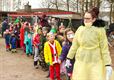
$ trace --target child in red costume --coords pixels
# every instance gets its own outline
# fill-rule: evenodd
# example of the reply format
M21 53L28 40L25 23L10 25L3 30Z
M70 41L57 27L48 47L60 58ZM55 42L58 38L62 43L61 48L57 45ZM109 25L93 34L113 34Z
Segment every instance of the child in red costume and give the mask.
M24 48L24 24L20 29L20 44L21 48Z
M60 65L58 59L59 61L58 57L60 56L62 48L61 47L59 42L55 40L55 34L50 32L50 33L47 34L48 40L45 44L44 47L44 52L45 62L49 65L50 71L50 80L54 80L54 72L56 72L56 74L57 80L61 80L60 77Z

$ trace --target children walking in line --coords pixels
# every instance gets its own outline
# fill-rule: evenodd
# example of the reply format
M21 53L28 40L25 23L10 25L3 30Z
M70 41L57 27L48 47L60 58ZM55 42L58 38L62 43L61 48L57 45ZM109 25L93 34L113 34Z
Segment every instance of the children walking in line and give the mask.
M44 52L45 62L49 65L50 75L50 80L54 80L54 72L56 72L56 74L57 80L61 80L60 77L60 65L58 59L61 53L62 48L61 47L59 42L55 40L55 34L51 32L50 31L47 35L49 41L46 42L44 46Z

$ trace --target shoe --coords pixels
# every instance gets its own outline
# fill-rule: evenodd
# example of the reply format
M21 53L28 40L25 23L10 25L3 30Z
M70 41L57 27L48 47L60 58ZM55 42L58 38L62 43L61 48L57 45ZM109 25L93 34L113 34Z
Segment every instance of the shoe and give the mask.
M7 52L10 50L6 49Z
M11 48L9 48L9 51L11 51Z
M29 57L29 54L27 54L27 57Z
M34 66L36 70L37 69L40 68L38 66Z
M49 75L47 75L46 78L49 78Z

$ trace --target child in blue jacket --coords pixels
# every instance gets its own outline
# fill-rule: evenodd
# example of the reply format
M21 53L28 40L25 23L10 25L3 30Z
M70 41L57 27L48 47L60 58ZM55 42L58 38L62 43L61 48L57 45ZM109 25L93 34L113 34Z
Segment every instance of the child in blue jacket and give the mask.
M11 49L12 53L17 52L16 49L16 45L17 39L14 33L12 33L10 39Z
M72 44L72 41L74 36L74 32L69 28L68 27L65 31L65 36L66 40L63 46L62 47L62 52L59 58L60 59L60 63L63 63L63 65L65 60L66 62L66 58L70 48ZM71 80L73 68L74 63L75 59L71 59L73 60L70 60L71 64L70 67L66 67L66 68L65 67L65 65L61 66L65 68L66 71L65 70L66 73L64 74L67 74L67 80ZM65 69L62 69L62 71L63 70ZM64 72L65 71L63 71L63 72Z

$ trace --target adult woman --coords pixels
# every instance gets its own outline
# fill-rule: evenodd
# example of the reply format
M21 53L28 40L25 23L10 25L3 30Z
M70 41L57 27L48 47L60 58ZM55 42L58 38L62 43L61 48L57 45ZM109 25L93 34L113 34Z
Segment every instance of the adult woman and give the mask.
M73 59L74 55L76 59L75 65L74 63L74 68L73 73L72 80L109 80L111 73L112 73L111 60L108 48L107 39L104 27L104 22L101 20L97 20L98 14L99 13L98 9L95 9L95 8L85 13L84 18L84 25L80 26L76 32L74 37L72 45L67 56L68 60L67 58L66 63L68 67L70 62L69 59Z

